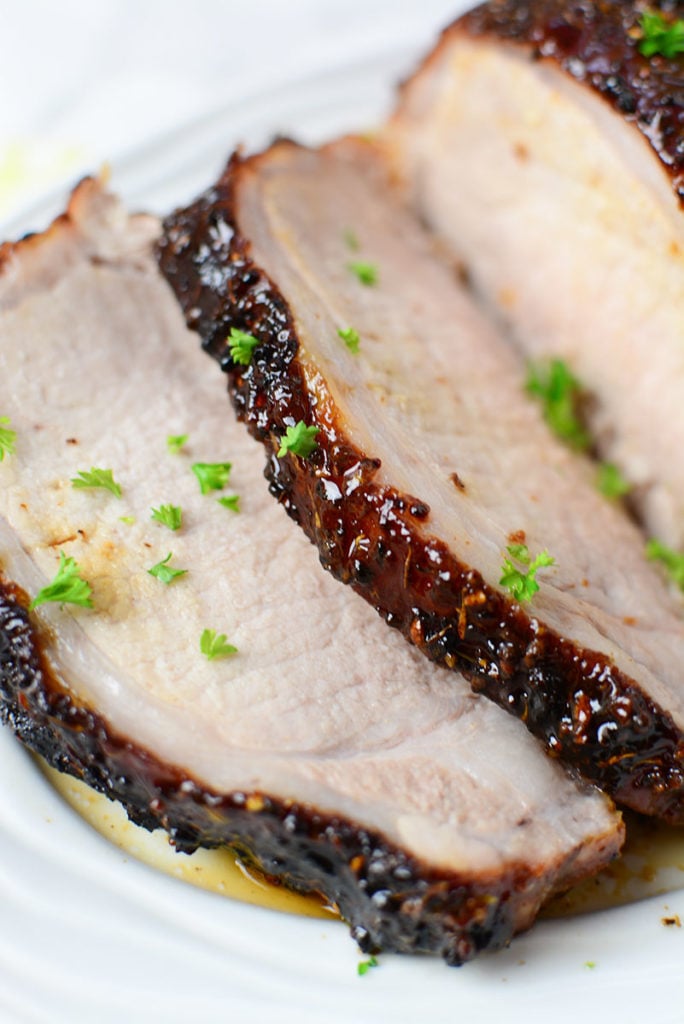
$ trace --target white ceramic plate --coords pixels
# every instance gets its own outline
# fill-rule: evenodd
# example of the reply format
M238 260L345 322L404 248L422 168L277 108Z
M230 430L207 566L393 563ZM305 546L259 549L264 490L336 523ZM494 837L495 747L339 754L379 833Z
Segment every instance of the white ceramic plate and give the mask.
M684 915L684 891L603 913L541 923L507 950L454 971L435 960L384 956L380 967L359 978L356 970L360 957L344 925L284 915L234 902L188 886L136 862L105 841L64 804L7 730L0 731L0 1024L107 1024L111 1022L219 1022L299 1024L361 1024L365 1022L491 1024L520 1019L564 1024L611 1019L624 1024L680 1024L684 1019L684 929L662 926L665 913ZM325 76L221 110L114 164L113 185L131 206L163 212L187 200L216 177L234 143L261 146L278 132L314 142L347 130L373 126L389 102L392 86L409 65L405 53ZM65 204L63 190L10 225L7 234L40 227Z

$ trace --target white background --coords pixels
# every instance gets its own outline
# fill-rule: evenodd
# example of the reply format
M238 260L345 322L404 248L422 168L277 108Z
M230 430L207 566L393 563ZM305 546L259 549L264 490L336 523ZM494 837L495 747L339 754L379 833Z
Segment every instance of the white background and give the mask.
M0 217L5 220L25 207L50 184L90 170L200 114L310 74L410 46L422 53L462 4L457 0L201 0L192 3L170 0L93 0L89 4L80 0L3 0L0 6Z

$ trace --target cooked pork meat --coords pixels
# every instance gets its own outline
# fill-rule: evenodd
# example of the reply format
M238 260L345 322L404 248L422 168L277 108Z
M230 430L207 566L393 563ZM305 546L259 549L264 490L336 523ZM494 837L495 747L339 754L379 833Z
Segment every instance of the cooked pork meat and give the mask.
M26 743L53 764L123 802L133 820L149 828L164 827L180 850L231 843L273 877L336 902L363 948L436 952L455 964L506 943L514 932L529 925L549 894L607 863L622 843L622 823L606 797L571 780L512 719L472 694L467 683L435 668L382 625L367 606L320 571L312 548L269 499L253 444L231 417L219 382L156 267L150 244L161 227L152 217L129 218L94 182L86 182L74 193L68 214L43 235L5 249L0 291L0 361L5 387L2 410L16 432L16 450L0 463L0 547L3 576L0 603L0 713ZM73 559L92 588L93 609L48 603L27 611L28 602L54 575L62 553ZM219 505L220 489L201 494L191 465L232 461L230 484L240 496L240 514ZM110 469L123 494L72 487L70 480L94 467ZM199 650L205 628L226 634L238 653L210 661ZM152 508L172 503L182 507L182 527L176 533L150 518ZM173 551L171 565L188 573L166 584L146 571ZM167 453L166 437L190 435L180 454Z
M446 263L435 256L430 238L397 199L371 144L351 140L313 152L284 141L251 160L234 159L220 182L193 205L167 219L160 264L206 346L228 372L237 412L265 444L271 489L317 545L324 565L354 588L435 661L467 671L477 688L523 719L547 747L632 808L684 822L684 633L679 605L644 555L642 538L624 515L596 492L589 470L551 434L524 389L524 367L512 347L473 303ZM530 558L547 549L556 564L539 572L540 589L530 604L518 604L500 584L507 547L527 546ZM229 337L231 329L245 330L259 340L248 366L234 362ZM282 446L298 423L319 429L314 442L298 454Z
M445 32L439 45L406 87L388 133L399 173L404 176L414 207L464 264L475 286L529 359L562 358L587 390L589 423L600 457L618 465L633 488L631 500L649 533L675 548L684 547L684 423L681 396L684 373L684 218L684 81L681 58L645 57L640 53L642 4L628 2L574 3L564 0L502 0L479 7ZM682 4L670 4L670 13L683 12Z

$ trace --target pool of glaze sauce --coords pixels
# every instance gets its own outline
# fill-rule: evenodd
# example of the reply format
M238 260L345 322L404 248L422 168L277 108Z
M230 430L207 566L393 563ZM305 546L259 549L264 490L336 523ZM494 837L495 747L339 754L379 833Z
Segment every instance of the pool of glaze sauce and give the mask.
M122 807L73 778L41 765L49 780L64 800L98 832L132 857L181 880L221 895L281 912L328 919L337 916L336 911L314 896L302 896L269 882L243 863L229 850L199 850L190 855L176 853L162 830L151 833L129 821ZM622 856L598 874L552 900L543 911L543 917L565 917L619 906L684 887L684 828L672 828L635 815L626 814L627 839Z

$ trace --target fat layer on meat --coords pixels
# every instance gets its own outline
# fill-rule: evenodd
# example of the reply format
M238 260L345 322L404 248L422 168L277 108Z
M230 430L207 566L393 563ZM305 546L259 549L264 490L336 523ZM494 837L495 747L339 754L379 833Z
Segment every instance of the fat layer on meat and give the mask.
M451 267L434 250L433 239L399 200L373 144L351 140L313 152L284 142L245 162L235 158L215 188L169 220L160 263L209 349L229 372L237 410L269 450L268 472L273 490L317 543L325 566L357 589L431 658L467 671L476 686L520 717L545 740L551 752L569 761L629 805L679 821L684 816L684 689L681 669L684 653L681 607L645 556L642 538L623 514L597 492L591 470L551 436L536 405L525 395L525 367L505 337L477 307ZM540 589L530 605L517 606L499 583L508 546L523 543L534 556L547 549L556 563L539 574ZM286 428L301 420L318 428L317 447L309 459L282 452L280 446ZM252 331L262 343L247 370L232 362L226 336L231 325ZM359 352L353 353L340 336L351 328L359 335Z
M158 221L128 215L88 180L77 189L68 213L45 234L5 249L0 291L0 366L6 383L2 408L16 433L16 451L0 463L0 563L2 567L0 712L22 738L59 767L122 799L135 821L167 828L180 848L235 842L270 873L301 889L318 890L338 904L364 948L425 949L459 963L529 925L547 895L610 860L623 840L621 820L601 793L585 790L545 757L518 723L470 692L466 682L434 667L385 628L367 606L316 567L315 551L269 498L253 444L228 411L220 375L201 352L151 254ZM92 587L93 610L47 603L27 613L25 595L33 596L54 577L61 552L75 560ZM229 487L202 495L192 464L231 462ZM74 476L93 467L110 468L123 493L72 487ZM210 661L199 650L205 628L225 634L238 653ZM176 533L151 519L151 511L164 503L182 506L183 524ZM166 585L147 571L169 555L185 575ZM240 494L237 515L216 501L224 493ZM189 435L178 455L167 451L167 435Z
M684 380L684 221L682 210L684 94L681 85L681 60L647 59L639 53L641 5L623 2L578 5L559 0L486 4L449 29L434 52L405 87L386 136L414 207L466 268L475 287L529 360L563 358L587 392L587 418L601 458L618 465L632 489L630 500L649 533L675 548L684 548L684 418L681 399Z

